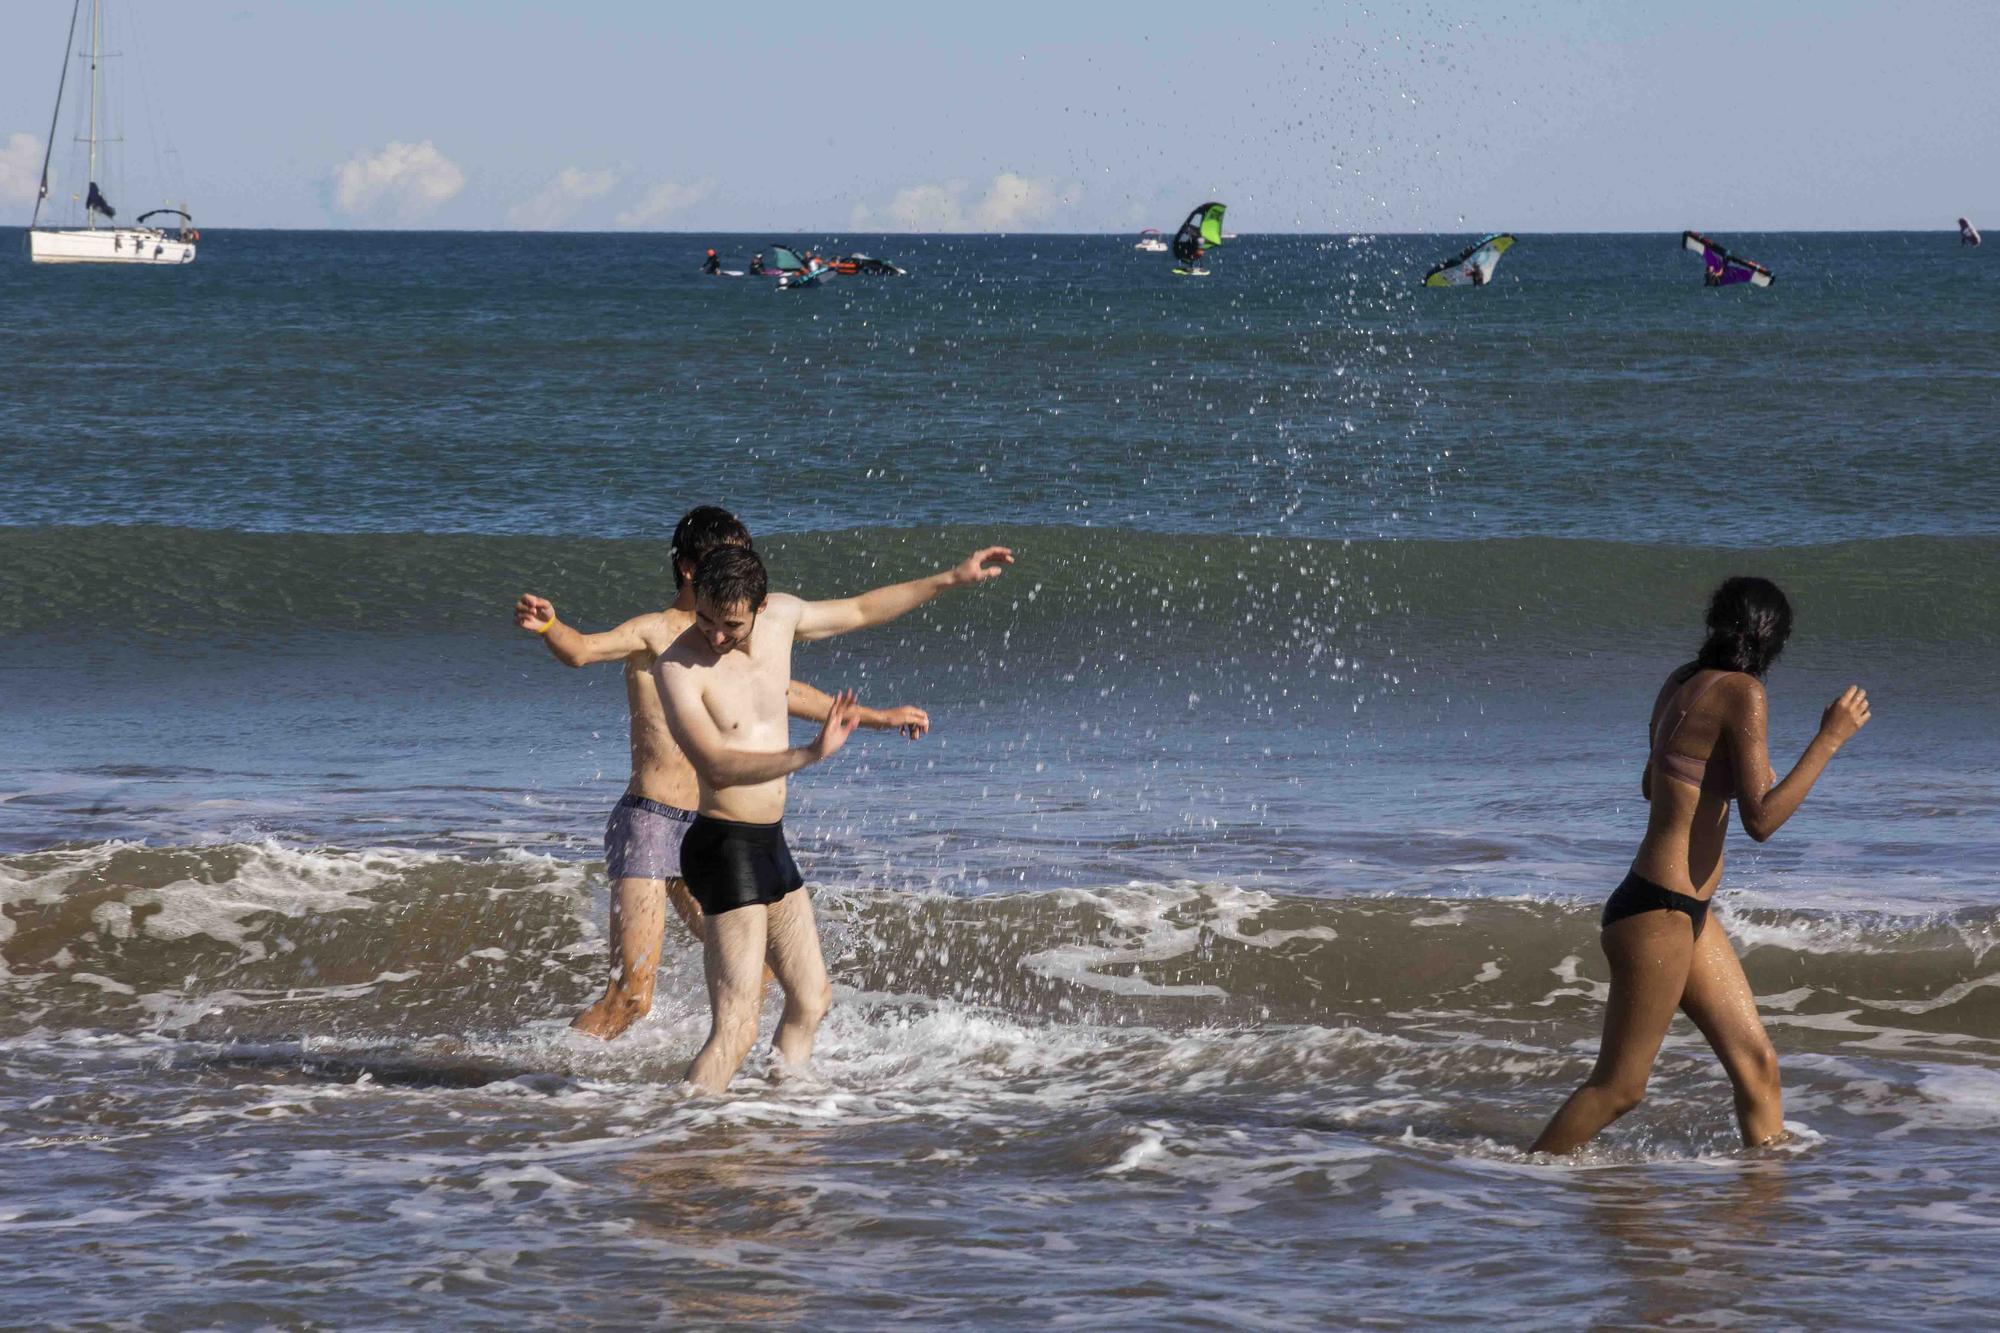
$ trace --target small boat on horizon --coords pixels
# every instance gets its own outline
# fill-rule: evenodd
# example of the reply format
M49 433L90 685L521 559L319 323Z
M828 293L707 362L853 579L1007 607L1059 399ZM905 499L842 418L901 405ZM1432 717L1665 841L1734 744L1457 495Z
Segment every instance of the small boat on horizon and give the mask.
M1152 253L1166 253L1170 248L1163 239L1159 229L1149 228L1142 231L1134 248L1140 251Z

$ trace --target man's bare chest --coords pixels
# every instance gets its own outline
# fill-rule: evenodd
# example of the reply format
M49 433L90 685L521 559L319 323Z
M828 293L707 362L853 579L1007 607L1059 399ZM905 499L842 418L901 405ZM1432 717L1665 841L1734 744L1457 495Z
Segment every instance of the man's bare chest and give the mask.
M725 734L768 731L774 724L782 724L786 715L787 678L784 672L739 654L735 659L719 663L704 691L704 698L714 723Z

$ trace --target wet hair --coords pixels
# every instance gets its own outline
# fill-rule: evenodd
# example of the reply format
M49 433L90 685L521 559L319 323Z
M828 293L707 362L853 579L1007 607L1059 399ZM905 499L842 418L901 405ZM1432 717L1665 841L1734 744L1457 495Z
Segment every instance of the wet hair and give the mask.
M1783 592L1770 580L1752 576L1735 576L1724 581L1712 595L1706 615L1707 636L1695 661L1700 668L1748 673L1761 679L1782 652L1793 626L1793 612Z
M724 545L713 550L703 557L695 572L694 585L697 599L719 610L747 604L753 611L763 605L768 591L767 573L761 560L748 546Z
M681 565L698 566L711 551L724 546L739 546L746 549L752 549L751 536L746 526L732 514L719 506L703 505L690 510L677 524L671 540L670 561L677 590L685 582Z

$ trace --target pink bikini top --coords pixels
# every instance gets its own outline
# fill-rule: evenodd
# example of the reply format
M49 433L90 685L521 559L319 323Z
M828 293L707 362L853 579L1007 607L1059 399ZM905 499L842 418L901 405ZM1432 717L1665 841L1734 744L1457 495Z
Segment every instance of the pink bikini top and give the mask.
M1657 769L1667 776L1730 800L1735 796L1735 775L1724 744L1720 739L1708 759L1697 758L1669 749L1671 742L1699 700L1720 680L1733 673L1719 670L1703 669L1683 681L1670 675L1656 702L1652 724L1653 744L1651 758ZM1695 685L1697 680L1704 675L1708 678Z

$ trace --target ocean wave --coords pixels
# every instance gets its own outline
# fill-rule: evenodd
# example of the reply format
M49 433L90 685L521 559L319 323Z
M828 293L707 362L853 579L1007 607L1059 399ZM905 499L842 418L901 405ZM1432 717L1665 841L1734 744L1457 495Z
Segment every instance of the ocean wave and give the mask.
M474 857L396 850L299 849L270 843L167 848L115 843L0 857L0 954L7 984L36 1003L16 1006L14 1025L99 1026L235 1041L348 1031L454 1034L507 1031L574 1013L603 982L602 896L598 867L522 851ZM882 1005L956 1006L1038 1024L1146 1022L1168 1028L1381 1025L1387 1017L1506 1024L1580 1018L1601 1000L1604 969L1595 945L1597 904L1527 899L1296 896L1233 884L1181 881L969 896L836 883L816 891L837 983ZM1922 916L1729 908L1726 896L1718 916L1742 947L1753 983L1783 1021L1803 1028L1824 1017L1910 1032L1927 1041L2000 1041L2000 978L1990 954L2000 935L2000 908L1980 907ZM677 930L670 936L661 992L684 995L683 1019L699 1012L699 958Z
M1898 538L1750 550L1580 540L1352 541L1256 536L1189 536L1112 529L994 525L990 527L888 528L773 536L761 542L777 585L821 597L931 572L984 543L1010 543L1021 561L1006 579L951 615L962 635L1059 660L1081 636L1093 644L1112 634L1135 657L1215 643L1218 624L1233 627L1237 649L1307 656L1339 650L1329 633L1368 627L1382 650L1440 642L1517 651L1543 645L1574 651L1579 624L1604 642L1659 639L1663 607L1692 624L1707 589L1722 576L1753 569L1782 581L1801 608L1801 632L1845 644L1942 645L1955 654L2000 644L2000 588L1956 574L2000 558L2000 537ZM263 630L420 635L504 630L514 596L529 588L550 596L575 624L609 624L672 598L663 527L660 541L410 534L262 534L151 527L0 528L0 633L99 636L111 624L121 633L216 640Z

